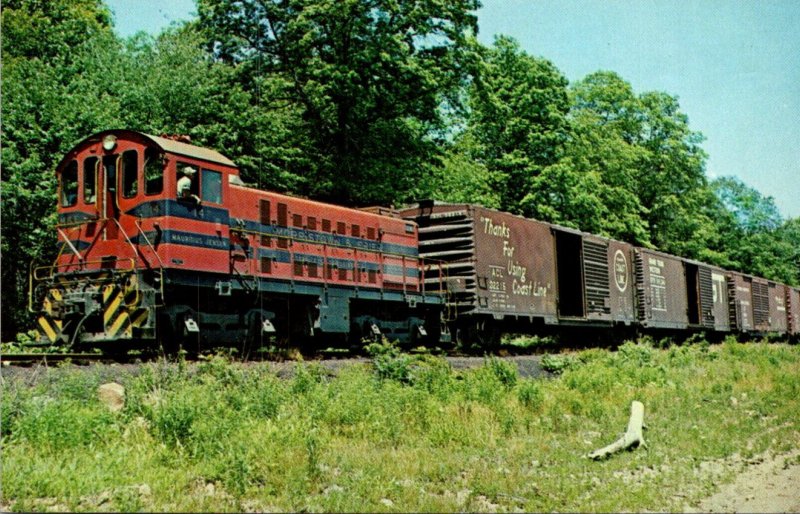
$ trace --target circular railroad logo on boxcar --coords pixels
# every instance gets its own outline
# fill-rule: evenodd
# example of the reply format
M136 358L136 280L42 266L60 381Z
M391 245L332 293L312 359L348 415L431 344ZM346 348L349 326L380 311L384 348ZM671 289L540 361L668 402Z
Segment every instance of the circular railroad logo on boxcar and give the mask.
M614 277L616 286L620 292L624 292L627 287L628 276L627 265L627 260L622 250L618 249L615 253L614 260Z

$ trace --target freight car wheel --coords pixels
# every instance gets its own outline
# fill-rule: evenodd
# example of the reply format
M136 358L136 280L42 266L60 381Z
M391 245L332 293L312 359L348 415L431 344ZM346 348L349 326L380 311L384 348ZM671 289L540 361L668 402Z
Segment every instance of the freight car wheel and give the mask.
M474 349L491 350L498 347L502 336L502 331L499 325L492 320L477 320L456 329L456 338L458 345L466 349Z

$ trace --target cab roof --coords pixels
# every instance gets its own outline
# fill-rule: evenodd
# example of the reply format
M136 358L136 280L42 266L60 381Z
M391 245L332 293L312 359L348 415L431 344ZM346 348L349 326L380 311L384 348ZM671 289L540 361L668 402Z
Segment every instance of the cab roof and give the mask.
M88 144L100 142L105 137L109 135L113 135L120 139L130 139L131 136L143 138L153 143L165 152L197 159L230 167L237 168L235 163L220 153L214 150L162 137L131 130L116 129L99 132L88 137L77 143L64 157L59 164L57 169L61 169L62 165L83 147Z

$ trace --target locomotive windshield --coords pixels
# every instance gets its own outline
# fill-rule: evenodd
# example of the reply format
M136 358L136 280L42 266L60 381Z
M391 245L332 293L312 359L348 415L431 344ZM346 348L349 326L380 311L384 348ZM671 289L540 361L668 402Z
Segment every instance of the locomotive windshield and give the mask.
M157 150L153 148L148 148L145 152L144 175L144 186L146 195L152 195L161 193L163 191L164 163L163 159L159 154Z
M61 207L69 207L73 206L77 203L78 191L78 170L77 161L72 160L63 171L61 177Z
M88 204L94 204L96 200L96 177L98 158L93 156L85 159L83 165L84 202Z

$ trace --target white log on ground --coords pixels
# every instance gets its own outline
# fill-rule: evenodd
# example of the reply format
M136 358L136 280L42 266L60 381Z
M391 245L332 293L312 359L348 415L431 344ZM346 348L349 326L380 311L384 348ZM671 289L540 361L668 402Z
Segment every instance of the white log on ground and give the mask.
M643 429L644 405L638 401L633 401L631 407L631 413L626 432L622 437L613 443L607 446L589 453L586 457L597 460L605 458L619 451L633 447L645 446L645 442L642 433Z

